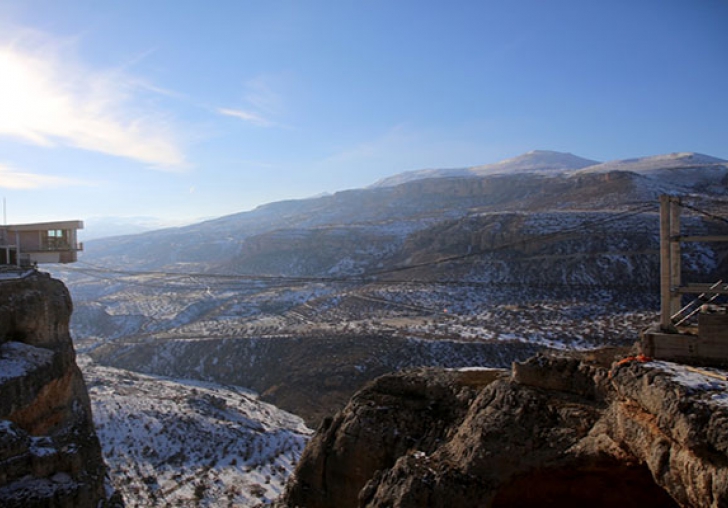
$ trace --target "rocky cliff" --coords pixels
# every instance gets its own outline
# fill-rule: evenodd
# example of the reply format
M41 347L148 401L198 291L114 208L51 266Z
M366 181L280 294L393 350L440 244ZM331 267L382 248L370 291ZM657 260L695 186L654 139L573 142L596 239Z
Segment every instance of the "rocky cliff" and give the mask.
M336 507L566 507L570 506L709 507L728 506L728 383L723 373L692 370L688 367L663 362L613 361L625 352L610 351L557 357L537 356L514 367L513 371L450 371L422 370L384 376L360 391L340 413L324 422L305 452L279 507L331 508Z
M0 280L0 505L4 507L59 507L96 508L105 501L104 475L105 469L98 440L94 430L88 394L80 371L75 362L75 354L68 328L72 307L71 297L63 283L38 272L19 278Z

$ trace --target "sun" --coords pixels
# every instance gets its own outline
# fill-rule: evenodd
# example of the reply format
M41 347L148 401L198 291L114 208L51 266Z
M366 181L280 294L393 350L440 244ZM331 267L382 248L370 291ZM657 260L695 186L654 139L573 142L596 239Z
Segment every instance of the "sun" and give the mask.
M55 116L55 112L63 107L63 99L52 94L47 87L47 73L38 62L5 48L0 50L0 112L0 134L24 138L36 144L51 145L50 141L37 126L41 126L52 120Z

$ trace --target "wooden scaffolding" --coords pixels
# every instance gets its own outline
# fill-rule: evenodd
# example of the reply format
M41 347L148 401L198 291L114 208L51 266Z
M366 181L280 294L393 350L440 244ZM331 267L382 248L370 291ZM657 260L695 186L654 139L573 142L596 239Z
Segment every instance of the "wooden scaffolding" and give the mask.
M642 353L652 358L707 365L728 366L728 315L725 308L710 306L720 295L728 295L728 282L720 281L710 284L684 282L681 271L681 244L688 242L728 242L728 236L693 236L681 234L680 216L683 205L680 198L675 196L660 196L660 265L661 307L659 328L643 331L641 338ZM690 303L682 306L682 297L687 294L698 295ZM697 314L697 328L687 322Z

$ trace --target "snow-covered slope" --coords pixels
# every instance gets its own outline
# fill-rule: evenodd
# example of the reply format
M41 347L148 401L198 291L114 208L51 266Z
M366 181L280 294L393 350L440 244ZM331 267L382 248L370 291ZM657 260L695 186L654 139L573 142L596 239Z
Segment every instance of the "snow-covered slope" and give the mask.
M232 270L238 273L291 273L282 266L291 263L280 254L289 251L301 241L322 245L333 245L339 237L339 246L334 251L350 248L344 256L355 260L354 266L360 271L387 262L380 257L392 251L389 247L402 241L402 234L428 227L437 222L466 216L474 211L527 211L531 212L577 210L620 211L636 203L656 203L660 194L706 194L725 197L728 193L728 163L712 157L688 153L662 155L600 164L571 154L545 151L535 151L501 162L457 170L426 170L394 176L370 188L343 191L324 197L271 203L252 210L189 226L130 236L88 241L81 259L94 264L148 270L178 270L183 265L187 271ZM376 256L351 251L350 247L361 243L375 247ZM298 270L320 273L320 263L307 261ZM336 265L335 261L326 265L326 270Z
M81 356L80 363L89 388L95 422L113 485L124 495L127 507L169 506L252 506L276 498L298 459L311 432L299 418L258 400L252 392L208 383L147 376L93 364L89 358Z
M465 168L449 169L428 169L405 172L376 182L371 188L390 187L417 180L431 178L474 177L505 174L553 172L564 172L577 170L599 164L599 162L579 157L572 154L545 150L534 150L513 158L506 159L495 163Z
M580 173L608 172L613 171L629 171L645 175L658 173L666 170L683 169L698 167L726 167L728 161L710 156L692 152L677 152L673 153L643 157L611 161L598 164L582 169Z
M600 164L577 171L576 176L592 175L600 173L623 172L633 173L643 178L640 183L645 191L653 195L704 192L724 195L728 190L728 161L698 153L682 152L646 157L613 161Z
M534 150L519 156L501 161L496 163L473 167L471 170L476 176L484 176L494 174L553 171L561 172L580 169L600 163L597 161L586 159L572 154L553 151L541 150Z

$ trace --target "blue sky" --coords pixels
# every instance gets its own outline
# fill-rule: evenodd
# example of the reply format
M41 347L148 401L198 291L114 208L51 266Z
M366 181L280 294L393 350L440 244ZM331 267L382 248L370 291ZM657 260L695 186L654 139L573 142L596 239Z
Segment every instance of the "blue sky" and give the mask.
M0 4L0 191L6 202L9 223L102 216L152 216L174 223L244 211L267 202L365 186L387 176L413 169L468 166L493 162L534 149L566 151L591 159L608 160L690 150L728 159L728 0L632 0L628 1L548 0L411 1L407 0L254 1L126 0L6 0Z

